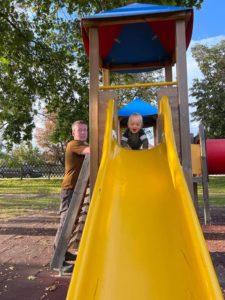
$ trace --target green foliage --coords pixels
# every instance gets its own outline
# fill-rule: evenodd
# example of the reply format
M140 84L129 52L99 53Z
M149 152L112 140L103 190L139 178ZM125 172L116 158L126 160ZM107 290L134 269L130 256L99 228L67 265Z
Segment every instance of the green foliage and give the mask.
M19 143L32 139L32 131L34 127L34 118L44 105L49 113L54 112L58 117L56 131L53 138L57 142L62 142L69 138L71 124L74 120L81 119L88 120L88 61L84 51L80 28L80 18L86 15L129 4L134 2L126 0L98 1L76 0L17 0L13 1L7 0L1 0L0 23L0 74L0 127L3 131L3 138L11 148L13 143ZM173 5L183 5L200 7L202 0L157 0L150 3ZM126 83L126 75L119 80ZM150 1L139 1L146 4ZM119 79L115 77L115 82Z
M41 161L41 154L38 148L34 148L31 143L26 143L28 144L23 143L23 144L14 147L10 152L6 153L0 153L0 164L3 165L5 164L9 166L18 167L25 164L32 165L39 165Z
M211 138L225 138L225 117L224 119L225 111L225 44L225 40L222 41L213 47L209 47L199 44L192 48L192 53L194 58L195 58L204 77L202 80L196 79L194 80L193 85L191 89L191 95L197 100L191 105L197 109L192 115L194 118L194 120L201 121L205 125L207 136Z
M4 1L3 9L0 14L1 33L0 40L0 53L2 53L0 64L0 71L2 75L0 79L0 125L4 130L3 137L10 142L20 143L23 140L31 140L34 126L34 116L39 112L35 104L39 101L45 104L49 112L54 111L60 115L65 111L65 107L70 107L70 114L74 113L80 95L84 94L83 90L87 90L87 81L84 79L78 79L79 72L75 69L77 38L75 33L74 35L75 26L78 20L73 20L73 22L66 22L62 17L58 16L59 8L56 4L50 5L50 1L42 3L39 1ZM80 42L80 33L79 31L79 44ZM86 101L81 105L85 106Z
M117 91L118 99L118 107L125 105L136 97L141 98L147 102L157 106L157 92L159 88L157 87L153 87L149 88L146 88L142 89L138 88L134 89L125 89L119 90ZM141 73L133 74L129 74L123 75L122 80L127 84L152 82L156 82L163 81L164 79L161 69L160 71ZM113 78L114 84L121 84L121 75L115 74Z

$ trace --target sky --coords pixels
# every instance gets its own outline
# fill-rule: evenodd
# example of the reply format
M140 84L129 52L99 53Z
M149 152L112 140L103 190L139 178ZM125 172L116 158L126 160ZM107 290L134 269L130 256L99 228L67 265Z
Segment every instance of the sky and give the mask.
M192 38L195 42L196 41L212 37L221 35L225 35L225 22L224 18L225 8L225 1L223 0L206 0L202 3L202 7L200 10L194 9L194 24Z
M204 44L210 47L218 43L223 39L225 39L225 20L224 16L225 10L225 0L204 0L201 10L194 9L194 24L193 29L192 38L191 42L187 51L187 61L188 81L188 85L189 89L192 85L193 78L197 78L201 79L202 75L195 60L193 58L191 54L191 47L198 43ZM198 122L191 122L190 128L192 133L197 134L198 130ZM195 99L189 98L189 101L193 101Z

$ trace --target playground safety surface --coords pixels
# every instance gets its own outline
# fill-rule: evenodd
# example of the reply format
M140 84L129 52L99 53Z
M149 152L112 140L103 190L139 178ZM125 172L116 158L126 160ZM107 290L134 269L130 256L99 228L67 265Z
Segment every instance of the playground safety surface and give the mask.
M52 246L59 219L56 211L44 211L39 214L32 214L8 220L0 220L0 298L3 300L12 300L16 299L25 300L60 300L66 299L67 290L69 285L70 277L59 277L57 272L50 270L49 263L51 259L53 250ZM222 290L225 297L225 208L211 208L212 220L212 225L202 225L203 230L212 259ZM201 223L204 216L200 215Z
M16 218L6 221L0 219L0 299L5 300L12 300L16 299L23 300L50 300L65 299L69 283L70 277L59 277L58 272L50 270L49 263L52 257L53 246L53 242L59 220L56 212L50 211L43 211L43 213Z

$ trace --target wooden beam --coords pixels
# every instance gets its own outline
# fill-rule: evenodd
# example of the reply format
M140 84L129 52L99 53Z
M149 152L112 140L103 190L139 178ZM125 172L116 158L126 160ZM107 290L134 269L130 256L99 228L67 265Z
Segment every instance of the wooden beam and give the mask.
M103 81L103 85L110 85L110 73L109 69L107 69L103 68L102 71Z
M172 61L168 60L164 61L154 61L147 63L138 63L120 64L112 64L114 65L107 64L103 62L103 67L112 71L116 71L131 70L133 69L138 70L154 69L159 68L163 68L168 64L172 64Z
M191 15L191 8L190 11L176 12L175 12L156 14L137 15L131 16L126 16L106 18L83 18L82 20L82 24L87 32L88 28L103 26L121 24L130 24L148 22L161 21L174 20L178 20L182 19L183 20L190 15Z
M181 148L181 155L182 165L187 182L192 199L194 198L192 179L191 154L190 134L189 119L188 91L187 78L187 73L186 50L186 29L184 20L177 20L176 23L176 66L178 85L179 104L180 112L180 126Z
M89 100L89 104L90 140L90 150L91 154L90 163L90 193L92 193L97 175L98 169L98 138L98 96L99 74L99 41L98 28L90 28L89 33L90 52L89 55L90 81Z

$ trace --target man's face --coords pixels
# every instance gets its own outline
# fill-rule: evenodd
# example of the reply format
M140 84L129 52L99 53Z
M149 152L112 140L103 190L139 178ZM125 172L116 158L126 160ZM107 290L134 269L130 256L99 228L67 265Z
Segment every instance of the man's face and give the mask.
M85 141L86 141L87 137L87 125L85 124L76 124L72 132L72 134L74 138L74 140Z

